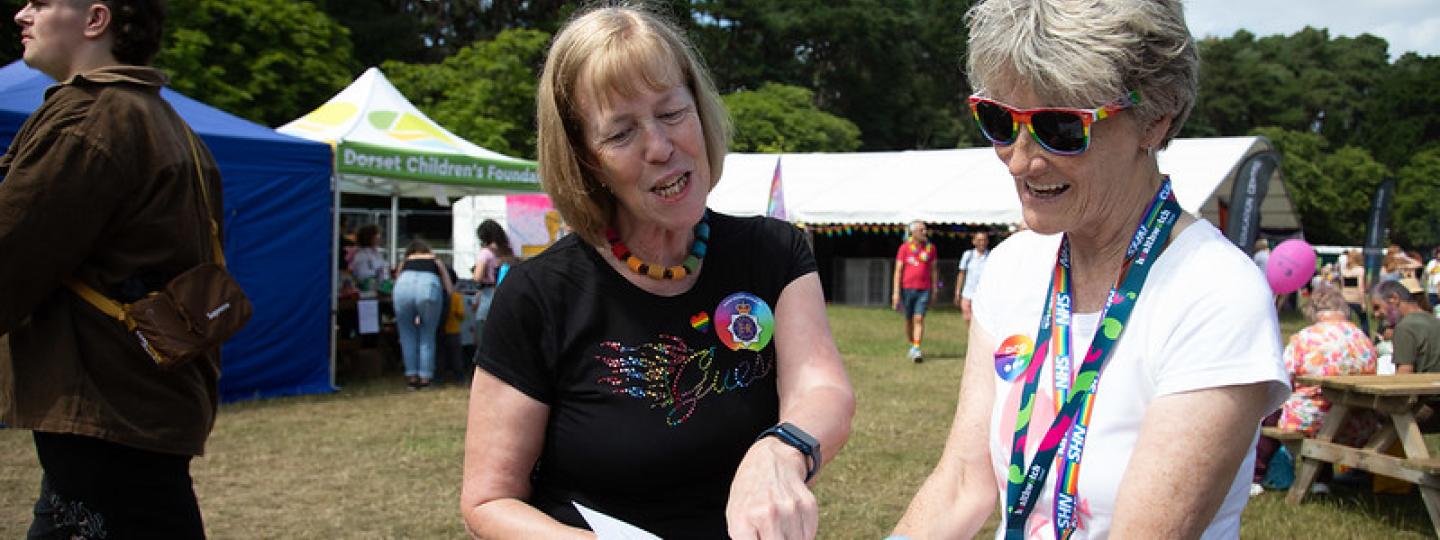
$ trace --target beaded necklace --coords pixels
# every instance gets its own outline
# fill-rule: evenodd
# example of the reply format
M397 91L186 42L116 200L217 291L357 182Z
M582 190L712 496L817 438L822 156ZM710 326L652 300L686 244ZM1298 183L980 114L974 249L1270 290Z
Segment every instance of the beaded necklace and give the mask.
M658 280L680 280L691 274L695 273L706 254L709 237L708 209L693 229L694 239L688 255L682 264L665 268L642 261L622 242L617 231L612 227L607 230L606 234L614 256L623 262L634 272Z

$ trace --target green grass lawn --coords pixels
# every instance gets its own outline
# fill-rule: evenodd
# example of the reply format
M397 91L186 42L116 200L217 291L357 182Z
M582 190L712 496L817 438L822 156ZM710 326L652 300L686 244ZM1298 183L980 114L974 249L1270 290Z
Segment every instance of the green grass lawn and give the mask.
M338 394L235 404L223 407L206 456L195 461L193 473L209 533L214 538L455 537L464 535L457 512L467 390L453 386L413 394L397 379L350 385ZM887 309L830 307L830 319L859 401L853 434L842 454L825 470L817 489L822 511L821 538L881 538L887 534L938 457L953 413L963 361L964 326L955 310L933 311L927 325L926 362L917 366L905 360L900 317ZM1432 532L1418 494L1373 496L1368 489L1337 488L1335 495L1310 497L1301 507L1285 505L1283 493L1267 493L1251 500L1242 529L1243 538L1425 538ZM0 430L0 538L22 538L40 480L28 431ZM1287 335L1304 324L1289 316L1284 324Z

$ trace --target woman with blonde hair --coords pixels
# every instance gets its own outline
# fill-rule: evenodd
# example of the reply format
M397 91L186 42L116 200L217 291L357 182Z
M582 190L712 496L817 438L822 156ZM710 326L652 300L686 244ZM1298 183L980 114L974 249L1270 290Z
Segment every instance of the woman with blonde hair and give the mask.
M1289 395L1279 349L1278 325L1266 282L1254 263L1211 225L1182 210L1155 156L1179 131L1195 101L1199 58L1177 0L986 0L969 11L968 75L976 92L969 100L973 117L1012 176L1029 231L1013 235L991 253L974 303L959 402L943 455L896 527L895 534L918 539L974 536L997 506L1003 514L997 538L1235 538L1250 488L1252 451L1261 420Z
M471 394L461 504L467 529L474 537L591 538L578 505L618 518L665 538L814 538L818 527L818 507L809 486L848 438L855 399L829 331L816 265L803 236L794 226L768 218L735 218L706 209L707 196L722 174L729 124L712 82L675 26L642 9L620 5L581 12L558 33L548 53L537 96L539 167L545 190L574 232L514 269L496 290L492 310L505 315L487 323Z

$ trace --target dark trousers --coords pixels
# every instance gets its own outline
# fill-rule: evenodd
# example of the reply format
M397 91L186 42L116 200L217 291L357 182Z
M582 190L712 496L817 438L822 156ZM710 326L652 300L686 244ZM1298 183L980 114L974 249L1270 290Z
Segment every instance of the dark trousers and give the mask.
M460 334L441 334L437 337L436 364L435 373L437 381L444 380L460 383L468 383L470 379L470 366L463 360Z
M35 432L34 439L43 474L40 495L34 507L34 519L28 533L30 539L103 538L107 540L141 538L187 539L204 538L204 529L189 470L190 456L151 452L83 436Z

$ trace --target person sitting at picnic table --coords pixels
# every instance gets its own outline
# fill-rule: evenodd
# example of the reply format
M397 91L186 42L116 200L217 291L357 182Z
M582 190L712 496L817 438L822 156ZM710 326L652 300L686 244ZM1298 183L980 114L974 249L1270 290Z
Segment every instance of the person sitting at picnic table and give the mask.
M991 253L977 293L957 409L943 454L893 533L918 539L974 536L998 506L1004 514L995 538L1234 538L1240 535L1240 517L1249 497L1252 451L1261 419L1289 395L1269 288L1257 267L1214 227L1182 211L1155 156L1178 132L1195 102L1199 58L1178 0L986 0L969 9L968 76L976 93L969 100L974 118L1013 177L1028 231L1015 234Z
M1314 291L1302 311L1312 324L1291 335L1282 357L1293 386L1296 377L1305 375L1324 376L1376 374L1377 352L1373 343L1349 318L1349 306L1339 290L1327 285L1323 285ZM1312 437L1319 429L1330 406L1317 386L1296 385L1282 408L1276 427L1286 431L1297 431ZM1369 432L1357 425L1354 429L1341 429L1353 439L1368 436Z
M1278 429L1302 433L1309 438L1319 431L1331 405L1318 386L1297 384L1296 376L1331 376L1376 374L1378 353L1375 345L1349 318L1350 307L1340 290L1327 284L1321 284L1312 293L1302 311L1312 324L1291 335L1283 353L1283 359L1294 386L1290 397L1283 405L1274 424ZM1349 414L1334 440L1342 444L1361 445L1379 426L1379 420L1369 414ZM1259 478L1280 442L1263 436L1257 447L1256 470ZM1325 483L1330 472L1328 467L1322 470L1320 482L1313 490L1318 492L1326 491Z

